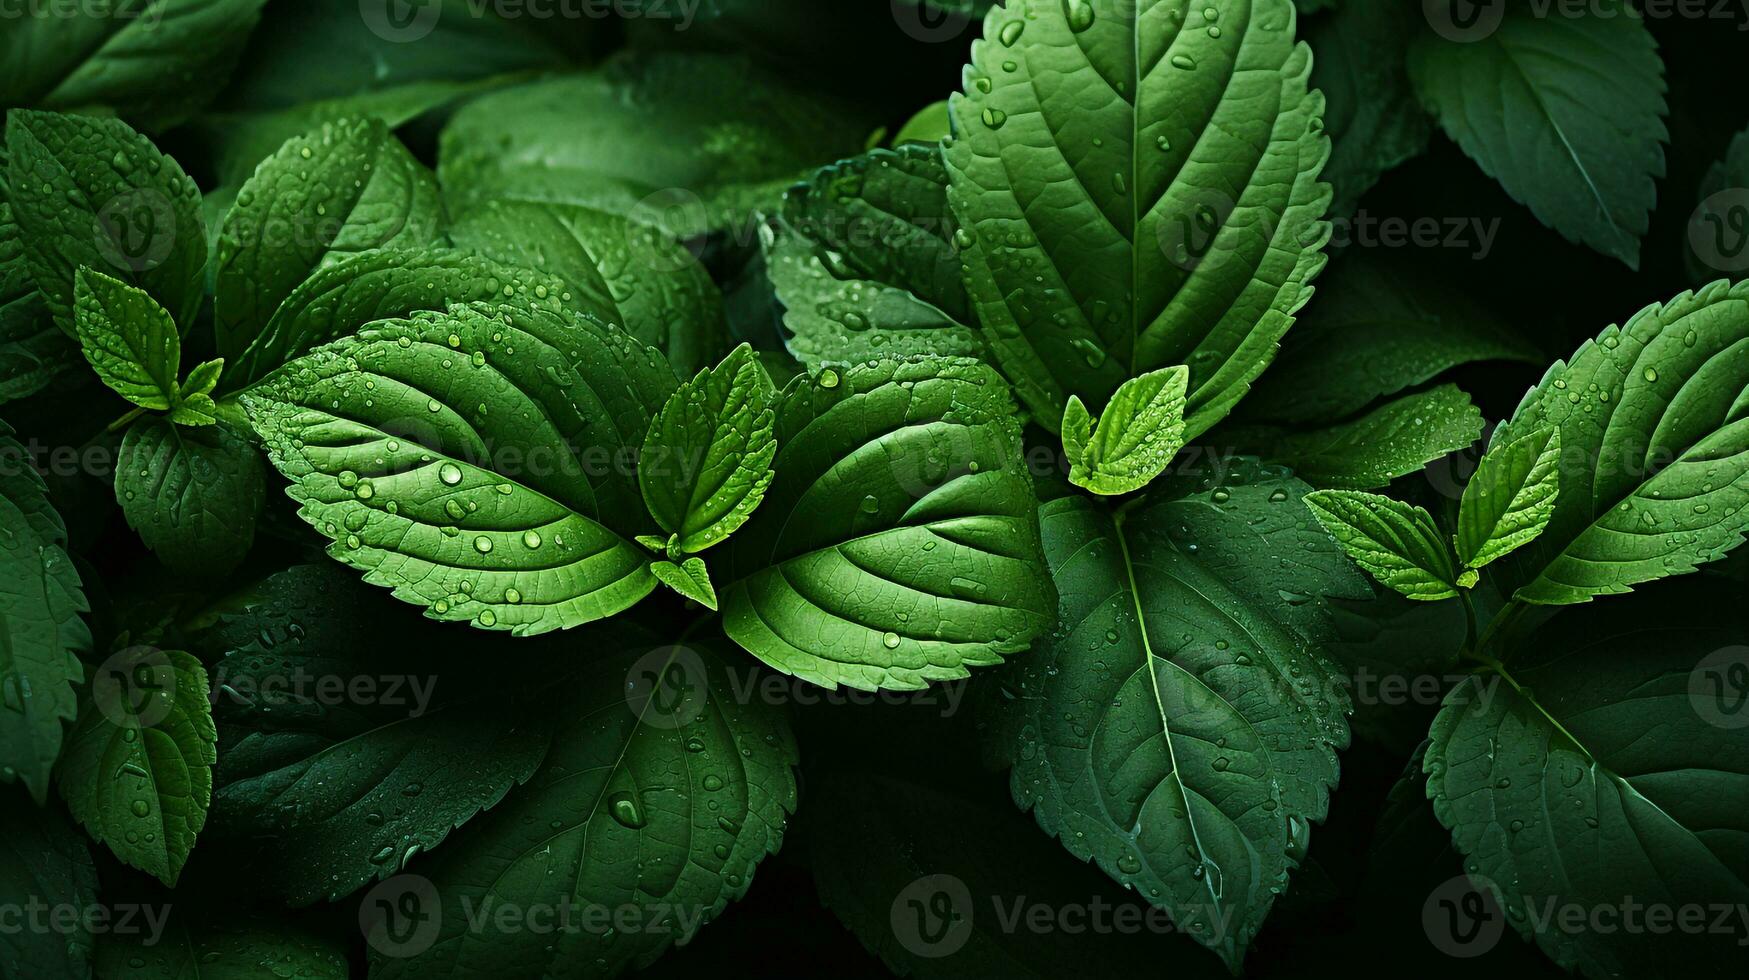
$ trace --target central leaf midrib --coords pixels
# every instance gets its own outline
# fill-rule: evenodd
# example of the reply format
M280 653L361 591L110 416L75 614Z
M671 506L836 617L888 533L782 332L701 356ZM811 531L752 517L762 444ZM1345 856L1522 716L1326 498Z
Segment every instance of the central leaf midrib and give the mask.
M1135 573L1135 568L1124 529L1127 511L1121 509L1112 516L1113 536L1117 541L1134 612L1137 618L1137 628L1147 669L1150 688L1160 720L1163 740L1172 766L1172 778L1179 791L1185 810L1185 819L1198 853L1199 867L1204 868L1213 863L1201 840L1188 793L1183 781L1183 771L1176 756L1172 728L1160 696L1159 679L1140 590ZM1200 879L1216 907L1220 904L1220 896L1215 892L1212 877L1205 870Z

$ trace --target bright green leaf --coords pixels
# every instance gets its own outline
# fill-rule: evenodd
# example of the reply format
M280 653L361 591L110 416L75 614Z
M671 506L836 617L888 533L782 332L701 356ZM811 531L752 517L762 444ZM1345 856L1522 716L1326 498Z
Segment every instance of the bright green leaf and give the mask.
M92 680L93 700L82 705L80 717L69 737L58 782L72 815L125 863L174 886L208 816L216 751L207 674L198 660L186 653L138 647L114 655L99 668Z
M1546 532L1511 556L1518 599L1539 604L1566 604L1629 591L1640 583L1692 571L1741 545L1749 524L1749 284L1718 283L1641 311L1623 327L1609 326L1596 341L1587 341L1566 364L1557 363L1494 439L1504 446L1542 428L1559 428L1561 449L1558 499Z
M725 628L732 639L775 668L828 688L843 684L862 690L912 690L961 677L1022 650L1050 625L1053 600L1038 544L1035 501L1021 451L1020 427L1006 389L991 369L973 361L919 357L823 371L790 385L778 410L776 474L761 508L730 542L729 564L719 567Z
M718 598L703 558L691 557L678 564L671 561L657 561L652 564L651 571L656 578L679 594L713 611L718 608Z
M1127 378L1179 363L1191 370L1186 437L1194 439L1223 418L1267 367L1323 263L1330 191L1317 177L1330 151L1321 124L1323 97L1308 87L1311 51L1294 40L1295 12L1289 0L1242 0L1218 10L1219 24L1180 3L1036 0L990 11L983 39L975 41L964 94L953 98L956 137L946 150L952 208L965 230L966 275L989 347L1025 403L1045 426L1058 424L1069 394L1102 405Z
M617 482L591 483L598 448L610 461L635 438L626 430L649 418L647 396L666 397L667 391L647 388L667 370L658 353L585 318L470 305L376 324L300 359L243 399L276 467L287 477L301 516L332 541L328 553L437 619L530 636L603 618L631 607L655 587L645 554L604 522L636 520L601 500Z
M771 462L776 453L773 385L748 345L742 344L714 369L706 369L675 391L653 421L639 458L638 471L643 497L659 527L679 537L678 546L683 553L697 553L723 541L753 514L772 480Z
M224 358L205 361L191 369L180 386L180 396L184 399L202 395L209 395L216 387L221 377L224 364Z
M1188 369L1181 366L1154 371L1123 383L1107 404L1095 424L1078 396L1070 396L1062 424L1063 443L1071 465L1069 480L1100 495L1121 495L1143 488L1162 473L1183 446Z
M1529 433L1512 442L1493 445L1484 456L1463 495L1455 541L1458 559L1469 569L1478 569L1536 539L1546 528L1555 511L1559 488L1561 453L1560 429L1553 428Z
M1306 503L1318 519L1354 561L1383 584L1414 600L1433 601L1457 597L1457 576L1449 551L1431 515L1425 509L1374 494L1343 490L1321 490L1307 496Z
M180 337L170 315L145 292L92 269L81 269L76 276L76 327L84 356L105 384L132 403L147 409L169 410L178 402L180 362Z
M356 255L320 270L293 290L237 361L230 376L232 388L262 380L291 359L378 320L404 316L423 310L442 310L455 303L488 302L538 311L588 310L568 299L565 280L537 271L507 266L457 250L389 248Z

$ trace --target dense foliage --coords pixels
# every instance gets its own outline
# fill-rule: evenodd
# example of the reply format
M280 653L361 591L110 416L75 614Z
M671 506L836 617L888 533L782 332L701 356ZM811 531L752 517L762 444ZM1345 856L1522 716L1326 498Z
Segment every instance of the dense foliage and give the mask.
M934 977L1348 974L1374 957L1423 973L1741 976L1749 928L1749 565L1749 234L1749 103L1736 98L1749 14L1720 5L1359 0L530 0L90 0L0 13L0 977L589 977L731 969Z

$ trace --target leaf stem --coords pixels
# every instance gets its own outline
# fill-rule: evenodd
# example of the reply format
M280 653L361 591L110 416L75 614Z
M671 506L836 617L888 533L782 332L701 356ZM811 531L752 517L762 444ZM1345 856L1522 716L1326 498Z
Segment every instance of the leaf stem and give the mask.
M124 429L148 411L142 407L136 407L131 410L107 426L105 431L113 433Z

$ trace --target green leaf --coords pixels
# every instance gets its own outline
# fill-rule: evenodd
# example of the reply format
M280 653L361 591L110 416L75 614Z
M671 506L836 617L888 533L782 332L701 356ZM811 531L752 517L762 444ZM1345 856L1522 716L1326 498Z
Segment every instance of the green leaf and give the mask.
M660 581L679 594L713 611L718 610L718 598L703 558L691 557L678 564L671 561L657 561L652 564L651 572Z
M912 145L875 151L822 168L786 193L783 220L763 230L768 275L783 307L789 351L812 369L910 353L927 353L948 356L982 356L984 347L975 330L954 235L957 225L947 204L947 172L938 146Z
M1268 365L1323 262L1329 189L1316 178L1330 151L1321 124L1323 97L1309 88L1310 50L1294 43L1294 11L1289 0L1242 0L1219 11L1219 24L1173 3L1075 2L992 9L966 75L966 91L952 100L957 138L946 150L952 208L967 232L966 275L991 350L1023 401L1044 425L1057 424L1069 394L1103 405L1126 378L1182 363L1191 370L1186 439L1202 435L1229 412Z
M265 160L240 190L236 204L226 215L218 237L214 328L220 353L231 359L238 358L288 295L314 273L351 255L388 247L418 247L440 243L442 214L435 177L408 152L381 121L355 118L327 124L291 139Z
M1385 397L1408 391L1462 365L1494 361L1543 366L1548 358L1476 303L1468 291L1428 263L1381 254L1374 250L1359 250L1344 256L1320 282L1318 299L1297 322L1283 344L1281 353L1237 412L1242 419L1299 425L1338 422L1352 417Z
M216 387L222 375L224 359L219 358L203 362L190 370L180 387L180 394L183 400L203 395L209 395Z
M1325 127L1332 140L1332 154L1321 176L1334 188L1333 215L1350 215L1383 174L1426 150L1433 122L1417 101L1402 58L1394 54L1406 48L1424 23L1420 11L1397 0L1353 0L1337 6L1334 15L1313 20L1304 35L1315 56L1310 84L1326 96Z
M644 343L662 350L676 371L687 377L710 364L725 345L726 319L720 292L690 250L655 227L638 224L618 215L574 205L495 201L470 210L448 229L455 246L508 265L540 270L564 279L582 309L623 328Z
M438 172L450 211L461 215L489 200L528 200L578 204L656 224L678 240L739 223L752 211L775 202L784 187L808 167L861 148L869 127L852 112L807 88L795 86L735 55L660 52L623 55L591 73L559 77L486 95L460 110L443 133Z
M161 153L145 138L119 120L12 109L7 116L8 179L10 203L26 245L25 256L38 287L60 326L73 336L75 274L85 266L147 291L183 330L191 326L203 296L207 244L202 223L199 191L175 160Z
M259 18L265 0L124 0L102 5L25 5L11 12L0 35L0 61L9 67L0 84L0 104L97 113L105 109L148 129L166 129L198 110L222 89Z
M359 254L320 270L293 290L236 362L230 376L232 388L259 382L291 359L379 320L405 316L421 310L442 310L455 303L490 302L536 311L588 310L571 298L562 278L532 270L511 267L453 249L390 249Z
M776 474L761 508L731 541L728 585L721 589L725 629L736 642L776 669L830 689L842 684L861 690L916 690L936 681L967 677L970 668L997 664L1049 628L1053 603L1039 548L1031 482L1022 458L1020 426L1005 387L990 368L971 361L920 357L824 371L791 384L778 410Z
M143 907L161 915L162 935L144 928L106 930L98 940L94 973L101 978L126 977L130 980L189 980L193 978L234 978L252 980L284 971L304 980L346 980L350 976L349 947L328 935L320 935L282 916L209 902L191 903L179 894L174 903L164 899Z
M1356 563L1383 584L1414 600L1435 601L1457 597L1457 574L1444 539L1430 514L1425 509L1379 495L1345 490L1318 490L1305 498L1313 513Z
M1567 604L1630 591L1638 584L1691 571L1740 545L1749 526L1749 291L1749 284L1718 283L1641 311L1623 327L1610 326L1596 341L1586 341L1568 363L1557 363L1494 439L1504 446L1542 428L1560 429L1559 497L1546 532L1511 557L1518 599L1536 604Z
M304 520L331 539L330 556L365 572L365 581L393 589L397 599L425 607L430 618L531 635L602 619L630 607L656 587L643 552L602 521L635 519L606 504L625 492L615 476L592 484L598 466L609 468L649 416L647 396L665 397L668 391L649 388L668 370L658 353L586 318L472 305L372 324L356 335L312 352L243 399Z
M127 429L117 458L115 493L129 524L165 565L177 574L199 580L221 579L235 569L248 553L265 497L265 474L260 454L246 436L225 424L209 424L197 429L182 427L173 417L140 419Z
M97 906L97 876L85 839L59 810L24 805L12 798L0 810L0 841L0 890L16 901L34 899L52 909L64 907L83 910ZM9 977L29 977L44 980L82 980L91 976L90 961L94 945L89 919L78 915L62 930L13 926L0 935L0 972Z
M951 116L948 101L942 100L930 104L917 111L899 130L892 138L891 143L893 147L902 147L909 143L922 143L938 151L940 142L951 135Z
M76 651L90 649L92 636L79 614L89 610L79 575L67 551L67 532L26 452L4 423L0 423L0 706L0 783L22 782L40 804L47 796L51 772L63 745L63 723L75 719L76 689L84 675Z
M749 345L740 345L714 369L706 369L675 391L653 421L639 457L638 472L643 498L660 528L680 538L677 543L681 553L697 553L720 543L747 521L762 500L773 478L771 463L776 453L773 385Z
M1420 471L1427 463L1474 444L1481 437L1486 422L1467 394L1449 383L1392 401L1354 420L1322 429L1254 434L1235 428L1263 446L1262 454L1288 466L1308 482L1321 487L1360 489L1381 487L1398 478Z
M1512 442L1495 445L1484 455L1475 474L1464 490L1455 540L1458 559L1468 569L1478 569L1534 540L1546 529L1555 511L1559 488L1561 456L1560 429L1554 428L1533 431Z
M1743 622L1731 606L1741 593L1713 594L1710 604L1635 600L1587 618L1561 616L1512 659L1505 673L1480 674L1449 694L1433 727L1425 761L1428 795L1470 869L1507 913L1504 918L1564 968L1596 977L1668 975L1678 963L1683 974L1728 977L1743 961L1737 928L1621 928L1596 925L1619 920L1625 902L1640 923L1649 923L1648 910L1662 908L1669 925L1688 907L1741 910L1749 900L1749 860L1742 843L1749 838L1749 781L1740 764L1749 748L1749 728L1741 725L1741 687L1733 691L1728 672L1743 663ZM1573 908L1586 910L1581 926L1573 929Z
M1347 691L1316 651L1328 595L1364 595L1365 586L1328 538L1306 519L1300 482L1251 472L1198 483L1177 481L1114 513L1079 494L1042 504L1041 521L1051 576L1061 597L1060 627L1029 654L1007 709L998 752L1014 769L1010 785L1016 801L1071 852L1171 914L1179 930L1215 951L1235 971L1291 872L1305 855L1311 822L1322 818L1337 775L1336 749L1347 745Z
M93 677L93 701L82 705L80 716L68 740L58 785L72 815L125 863L174 886L205 822L211 800L212 768L217 759L207 675L199 661L185 652L136 647L111 656Z
M1183 446L1188 368L1180 366L1151 372L1123 383L1106 406L1095 424L1078 396L1070 396L1062 426L1064 446L1071 465L1069 481L1100 495L1118 495L1140 490L1162 473Z
M23 240L9 204L0 199L0 405L35 394L50 384L59 374L80 361L78 349L56 325L30 271ZM4 174L4 164L0 162L0 175Z
M1421 100L1435 114L1447 134L1515 199L1527 205L1537 218L1569 239L1639 268L1640 243L1656 196L1654 181L1665 174L1663 144L1667 139L1664 69L1655 42L1636 9L1621 0L1604 0L1585 14L1545 16L1526 8L1495 9L1473 29L1487 34L1453 39L1426 30L1409 46L1408 69Z
M180 337L170 316L149 294L95 270L81 268L76 277L76 327L84 356L104 383L127 400L143 408L167 411L177 404L179 391Z
M605 655L559 686L554 711L566 721L542 770L509 800L411 870L434 884L442 922L433 945L423 952L396 946L393 928L370 931L372 976L390 980L418 977L589 975L608 977L649 964L673 943L685 943L747 890L759 861L777 850L796 799L796 747L783 711L757 699L739 698L725 662L704 649L672 646ZM579 901L639 925L607 934L587 926L546 934L470 929L466 910L509 904L573 909Z

